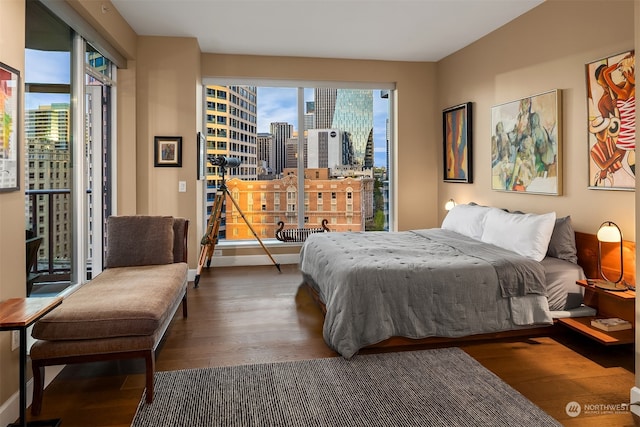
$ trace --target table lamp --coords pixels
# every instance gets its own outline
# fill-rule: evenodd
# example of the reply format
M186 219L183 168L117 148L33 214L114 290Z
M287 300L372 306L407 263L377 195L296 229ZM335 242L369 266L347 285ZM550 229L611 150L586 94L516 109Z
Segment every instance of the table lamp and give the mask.
M620 229L613 221L604 221L601 225L597 233L598 245L598 271L600 275L604 280L599 280L595 281L595 286L602 289L613 291L625 291L627 288L623 280L623 276L624 272L623 267L623 237ZM607 243L619 243L620 263L620 273L616 280L609 279L602 270L602 242Z
M446 205L444 207L446 211L450 211L455 206L456 206L454 199L450 199L444 204Z

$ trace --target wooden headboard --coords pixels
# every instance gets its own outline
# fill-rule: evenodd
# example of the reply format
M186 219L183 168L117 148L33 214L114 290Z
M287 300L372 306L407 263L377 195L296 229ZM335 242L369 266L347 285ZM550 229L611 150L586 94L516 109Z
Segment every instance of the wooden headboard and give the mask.
M588 278L600 278L597 265L598 241L595 234L591 234L579 232L575 232L576 243L578 259L578 263L583 269ZM612 279L618 278L619 272L619 245L616 243L602 243L602 251L603 255L602 268L606 276ZM624 280L631 285L635 286L636 255L635 250L635 242L623 240Z

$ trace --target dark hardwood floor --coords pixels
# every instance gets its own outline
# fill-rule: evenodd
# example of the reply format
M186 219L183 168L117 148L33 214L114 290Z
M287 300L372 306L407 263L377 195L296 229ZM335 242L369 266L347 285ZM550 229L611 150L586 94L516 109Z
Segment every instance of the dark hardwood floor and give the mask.
M337 356L325 344L322 337L322 313L301 284L301 276L295 265L283 265L281 274L272 265L255 267L212 268L202 272L199 289L190 288L188 293L189 317L184 320L179 309L157 354L156 370L169 370L304 359ZM634 418L628 410L612 411L610 406L629 403L629 392L634 383L634 346L605 347L556 325L545 336L480 342L461 342L456 344L486 367L566 426L634 426ZM45 391L42 414L32 419L62 418L62 427L83 426L129 426L144 390L144 364L140 361L120 361L67 366ZM565 407L572 401L582 404L582 413L573 419L566 414Z

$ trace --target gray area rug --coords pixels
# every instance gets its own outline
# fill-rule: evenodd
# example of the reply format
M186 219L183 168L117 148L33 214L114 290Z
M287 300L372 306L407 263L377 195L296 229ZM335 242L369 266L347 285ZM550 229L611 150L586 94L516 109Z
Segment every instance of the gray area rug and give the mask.
M442 349L365 355L358 355L349 361L339 357L300 361L159 372L155 375L155 398L153 404L146 404L143 396L132 423L133 427L163 426L386 426L561 426L559 423L459 348Z

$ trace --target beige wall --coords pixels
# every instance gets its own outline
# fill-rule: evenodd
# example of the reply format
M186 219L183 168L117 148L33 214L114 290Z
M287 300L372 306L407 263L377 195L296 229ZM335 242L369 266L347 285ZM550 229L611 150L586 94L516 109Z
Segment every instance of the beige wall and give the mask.
M17 248L23 248L25 235L24 204L24 190L21 185L20 191L5 193L0 193L0 301L25 295L25 264L24 251ZM2 4L2 15L0 15L0 61L20 71L21 83L24 75L25 0L4 0ZM3 331L0 335L0 405L8 399L18 388L18 351L11 352L11 334ZM20 125L19 134L20 160L24 159L24 154L22 141L24 129ZM20 183L24 182L24 168L20 164Z
M140 37L138 41L136 68L136 153L136 167L129 171L121 170L119 188L136 183L136 214L170 215L188 218L195 224L197 217L197 202L202 184L197 182L196 159L196 136L201 127L199 108L201 104L200 52L197 40L189 38ZM182 136L182 167L154 167L154 136ZM189 258L192 269L196 264L200 233L196 233L196 227L192 226L189 235ZM178 193L178 181L187 182L187 192Z
M202 54L202 77L227 77L326 81L395 83L398 91L397 104L397 160L399 167L394 168L397 175L396 183L399 189L397 203L397 227L401 230L438 226L437 208L437 173L439 161L438 152L440 117L435 104L436 94L435 63L425 63L372 61L231 55Z
M468 101L473 102L473 184L439 183L438 206L443 206L450 197L461 203L473 201L483 204L538 213L554 211L559 215L571 215L574 226L579 231L594 233L604 220L612 220L620 226L626 239L635 241L635 191L604 191L587 189L588 179L587 111L585 73L585 64L610 55L634 48L634 1L586 1L576 8L576 2L560 0L549 0L530 12L438 63L438 107L442 109ZM561 89L563 99L563 171L564 185L562 197L508 193L491 190L490 150L491 120L490 112L492 106L554 89ZM615 4L615 24L610 19ZM441 207L439 212L441 219L445 213Z

